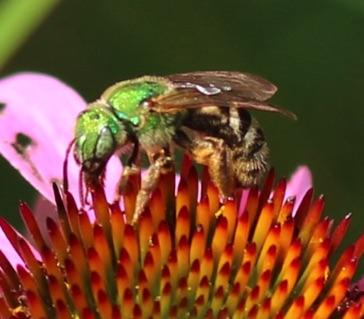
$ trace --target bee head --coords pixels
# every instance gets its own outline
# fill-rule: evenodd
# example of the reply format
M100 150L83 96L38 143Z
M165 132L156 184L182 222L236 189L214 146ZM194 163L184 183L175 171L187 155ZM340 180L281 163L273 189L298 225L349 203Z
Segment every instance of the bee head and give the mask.
M128 142L128 136L126 128L123 123L114 115L112 111L103 105L96 102L88 107L86 110L80 113L76 121L75 132L75 140L74 155L76 162L82 166L82 171L85 175L87 184L95 182L101 177L102 179L107 162L114 153Z

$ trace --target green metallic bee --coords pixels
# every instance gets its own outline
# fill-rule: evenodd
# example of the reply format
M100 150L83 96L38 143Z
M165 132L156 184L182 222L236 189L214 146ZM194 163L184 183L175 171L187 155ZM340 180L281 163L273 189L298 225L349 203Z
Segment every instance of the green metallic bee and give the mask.
M256 110L281 113L292 119L296 118L293 113L280 109L266 102L277 90L273 84L259 77L245 73L221 71L208 71L172 75L163 77L147 76L117 83L106 90L98 100L88 105L87 109L79 114L75 125L74 156L81 169L86 188L92 190L97 184L102 186L107 162L113 154L130 154L117 188L115 200L118 200L123 192L129 176L138 173L140 169L137 164L140 151L146 152L150 165L137 196L135 213L133 217L132 224L137 222L155 187L160 176L172 169L174 164L172 146L178 146L192 157L195 162L207 166L213 182L225 198L232 195L234 186L246 188L256 184L268 166L268 148L263 133L256 119L251 116L248 110Z

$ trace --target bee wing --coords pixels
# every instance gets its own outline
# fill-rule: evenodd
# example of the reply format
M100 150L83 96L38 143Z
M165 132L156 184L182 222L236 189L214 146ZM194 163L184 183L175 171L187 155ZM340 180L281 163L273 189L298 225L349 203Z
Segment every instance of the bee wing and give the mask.
M167 76L168 79L173 82L174 86L177 88L194 88L207 95L213 95L225 92L233 92L237 95L262 101L266 100L274 95L277 91L277 87L268 81L258 76L246 73L223 71L202 71L200 72L196 72L179 74Z
M291 112L277 107L264 101L273 95L277 90L275 86L269 82L259 77L244 73L220 71L214 72L197 72L173 75L166 77L172 82L175 89L170 93L152 98L151 109L160 113L173 113L183 109L199 108L203 107L212 106L242 108L270 112L280 113L292 119L296 119L296 115Z

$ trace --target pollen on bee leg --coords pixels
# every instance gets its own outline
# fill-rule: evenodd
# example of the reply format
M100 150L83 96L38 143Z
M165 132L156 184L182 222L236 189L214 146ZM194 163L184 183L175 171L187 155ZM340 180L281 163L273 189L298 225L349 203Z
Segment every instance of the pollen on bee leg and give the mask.
M138 221L140 217L143 212L145 207L149 200L150 191L141 189L138 193L136 200L135 208L133 216L131 223L133 225L137 224Z

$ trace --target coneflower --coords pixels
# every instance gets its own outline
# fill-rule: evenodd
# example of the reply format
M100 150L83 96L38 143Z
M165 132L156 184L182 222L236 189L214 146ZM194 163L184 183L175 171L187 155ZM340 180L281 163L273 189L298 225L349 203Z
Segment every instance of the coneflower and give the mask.
M186 158L182 165L179 182L173 172L162 177L144 212L135 226L130 225L140 184L140 175L131 178L121 203L110 204L102 188L91 193L92 201L87 211L80 207L70 192L65 194L53 183L53 188L58 217L36 217L25 203L20 203L20 212L31 239L27 240L2 218L0 222L0 291L0 318L319 318L361 318L364 314L363 284L352 282L364 245L363 235L337 258L333 258L347 231L352 216L347 216L334 227L333 219L323 217L324 197L314 198L308 168L300 168L288 183L284 178L276 183L273 170L268 174L263 186L242 191L236 190L235 197L222 203L217 190L205 172L200 181L194 165ZM44 195L50 193L50 170L46 176L33 153L43 147L50 153L55 145L47 145L27 131L32 143L17 150L15 144L0 149L6 156L12 147L32 172L27 174L37 180ZM7 119L14 100L4 98L4 85L0 81L0 101L4 101L3 118ZM51 179L59 180L58 168ZM23 99L20 89L14 96ZM45 218L46 231L40 226ZM43 118L44 123L49 123L49 119Z

